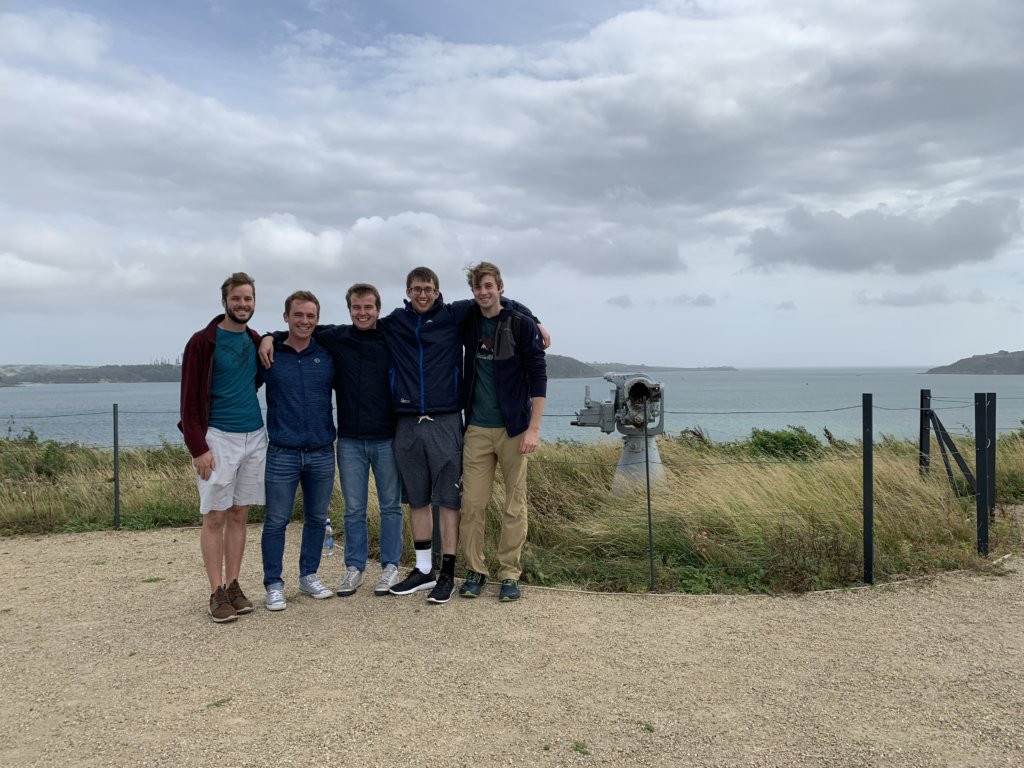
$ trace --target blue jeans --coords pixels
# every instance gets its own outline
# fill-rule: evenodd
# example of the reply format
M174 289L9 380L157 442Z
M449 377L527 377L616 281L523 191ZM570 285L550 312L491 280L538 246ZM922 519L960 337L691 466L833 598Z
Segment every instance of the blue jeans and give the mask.
M337 453L341 487L345 504L344 525L344 550L346 566L353 566L361 571L365 570L368 554L367 514L369 470L373 469L380 511L380 544L381 566L398 565L402 550L403 523L401 501L401 482L391 439L363 440L339 437Z
M316 449L290 449L270 446L267 451L265 479L266 508L261 543L265 586L284 583L281 577L286 528L291 519L297 488L301 482L302 496L303 527L299 563L299 577L317 573L322 553L324 533L334 481L334 464L333 445Z

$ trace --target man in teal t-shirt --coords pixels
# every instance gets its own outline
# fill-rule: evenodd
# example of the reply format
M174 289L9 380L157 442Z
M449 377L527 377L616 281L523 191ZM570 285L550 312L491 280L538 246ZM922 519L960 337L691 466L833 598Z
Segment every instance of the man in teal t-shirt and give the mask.
M230 622L254 609L238 582L245 545L248 506L263 503L267 437L256 392L261 381L256 352L261 337L246 326L255 309L254 280L242 271L231 275L221 286L223 312L189 339L182 358L180 428L193 461L203 520L200 543L211 592L208 611L214 622Z

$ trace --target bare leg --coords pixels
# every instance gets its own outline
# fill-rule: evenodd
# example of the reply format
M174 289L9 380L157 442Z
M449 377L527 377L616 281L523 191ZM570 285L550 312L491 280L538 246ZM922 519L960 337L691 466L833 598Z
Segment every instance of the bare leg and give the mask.
M227 510L212 510L203 516L203 524L200 539L202 556L209 581L211 594L224 584L222 570L224 558L224 533Z
M448 555L455 555L457 551L461 513L460 511L441 506L440 509L440 519L442 550L443 554Z
M428 504L427 506L415 508L410 507L410 514L414 541L422 541L431 540L433 535L433 521L431 508Z
M249 506L234 506L226 511L226 522L224 534L224 556L226 584L231 584L239 575L245 547L247 530L246 525Z

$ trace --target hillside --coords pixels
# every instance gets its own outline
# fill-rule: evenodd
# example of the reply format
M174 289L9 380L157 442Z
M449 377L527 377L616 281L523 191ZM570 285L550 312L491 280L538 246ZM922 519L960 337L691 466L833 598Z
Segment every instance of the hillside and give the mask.
M1007 352L1003 349L995 353L977 355L959 360L951 364L930 369L926 373L945 374L1024 374L1024 351Z
M16 365L0 366L0 386L15 386L19 384L44 383L74 384L79 383L107 383L176 382L180 380L181 369L179 365L166 362L143 365L114 365L92 366L48 365Z
M574 358L547 353L546 358L548 378L589 378L603 375L593 367Z

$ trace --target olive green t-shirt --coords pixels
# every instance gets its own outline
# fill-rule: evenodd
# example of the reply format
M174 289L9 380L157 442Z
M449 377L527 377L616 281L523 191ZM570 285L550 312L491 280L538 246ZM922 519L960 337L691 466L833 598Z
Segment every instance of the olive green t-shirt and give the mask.
M475 357L475 380L473 390L471 414L469 421L471 425L490 428L504 427L496 388L494 362L494 339L497 327L497 318L482 318L481 335Z

